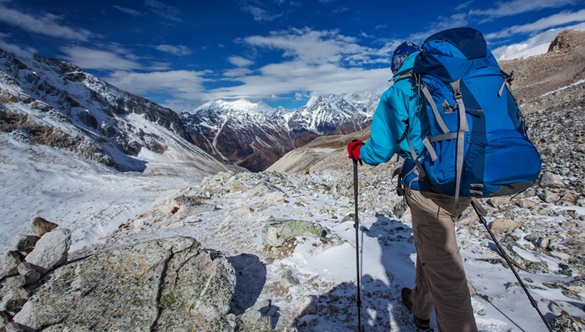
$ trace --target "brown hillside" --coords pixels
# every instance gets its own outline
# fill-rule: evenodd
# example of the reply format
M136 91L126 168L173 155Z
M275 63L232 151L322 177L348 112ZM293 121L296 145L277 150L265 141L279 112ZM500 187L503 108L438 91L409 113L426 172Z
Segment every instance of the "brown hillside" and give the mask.
M512 89L519 102L525 102L544 94L575 82L585 78L585 31L577 31L567 30L561 32L551 44L547 53L542 55L534 56L525 59L507 60L500 61L500 65L504 71L509 72L514 71L515 78L512 85Z

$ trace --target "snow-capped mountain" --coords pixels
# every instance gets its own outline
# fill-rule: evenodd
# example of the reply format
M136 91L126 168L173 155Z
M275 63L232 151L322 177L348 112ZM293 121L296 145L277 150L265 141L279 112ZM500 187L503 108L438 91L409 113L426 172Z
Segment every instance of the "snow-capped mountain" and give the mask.
M3 131L18 136L21 141L34 145L39 144L73 151L77 154L123 171L145 171L158 172L166 163L192 163L209 174L227 168L193 144L176 112L121 90L84 72L78 67L66 62L39 57L21 58L0 49L0 94L1 98L0 126Z
M297 110L286 110L282 107L272 108L263 102L255 103L246 100L228 101L220 100L206 103L191 113L182 113L183 121L193 141L207 152L229 162L246 168L253 171L263 170L288 152L305 144L321 135L342 134L350 133L364 128L369 125L379 98L370 92L365 91L342 95L318 96L312 97L306 105Z
M338 129L351 123L358 130L362 129L368 125L372 117L379 98L368 91L359 93L353 93L345 95L315 96L310 99L307 104L292 115L289 120L289 126L294 129L303 128L322 134L339 133ZM356 131L355 129L348 132Z

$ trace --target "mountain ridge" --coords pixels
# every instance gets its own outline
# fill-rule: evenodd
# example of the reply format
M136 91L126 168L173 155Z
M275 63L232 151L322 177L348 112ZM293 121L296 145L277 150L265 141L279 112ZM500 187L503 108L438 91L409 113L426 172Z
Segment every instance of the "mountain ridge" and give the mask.
M182 113L183 122L196 145L220 159L246 168L252 171L261 171L265 169L289 151L302 146L319 136L346 133L365 128L369 125L379 98L370 92L365 91L339 95L313 96L307 104L297 110L286 110L281 107L269 108L263 103L252 103L246 100L239 100L234 102L216 101L206 103L191 113Z

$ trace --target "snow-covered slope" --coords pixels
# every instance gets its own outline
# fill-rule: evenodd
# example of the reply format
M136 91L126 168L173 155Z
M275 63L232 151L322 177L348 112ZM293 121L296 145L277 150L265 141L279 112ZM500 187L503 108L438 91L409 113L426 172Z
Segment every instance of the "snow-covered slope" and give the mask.
M57 221L65 227L71 229L75 248L104 235L116 228L120 223L150 207L154 200L166 190L189 185L197 185L204 177L226 170L242 171L218 161L193 144L188 138L177 114L148 101L119 90L67 63L42 58L20 59L9 53L0 50L0 184L0 208L1 224L4 230L0 232L1 248L8 248L11 235L27 231L29 220L38 215Z
M4 118L3 128L5 132L20 132L23 139L32 144L40 144L63 148L123 171L157 172L153 167L163 159L167 163L193 163L208 174L227 168L192 144L177 114L171 110L120 90L68 63L39 57L31 58L18 58L13 54L0 50L0 85Z

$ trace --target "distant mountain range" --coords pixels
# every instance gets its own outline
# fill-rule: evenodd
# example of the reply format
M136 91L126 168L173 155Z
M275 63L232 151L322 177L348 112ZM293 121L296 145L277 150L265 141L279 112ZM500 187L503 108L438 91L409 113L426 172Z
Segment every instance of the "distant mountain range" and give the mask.
M187 152L178 155L195 155L210 159L209 155L225 163L240 166L252 171L262 171L292 149L302 146L319 136L350 133L368 127L379 98L369 92L313 97L306 105L297 110L286 110L282 108L272 108L263 103L253 103L246 100L228 101L219 100L206 103L191 113L178 114L172 110L121 90L67 62L39 57L22 58L0 49L0 105L4 105L0 115L0 129L6 132L19 132L30 144L42 144L65 148L123 171L144 171L148 162L141 154L142 149L159 154L164 154L172 144L196 153ZM25 111L14 103L27 104Z
M265 169L289 151L302 146L322 135L345 134L365 128L369 125L379 98L368 91L350 94L312 97L306 105L295 111L286 110L280 107L275 109L263 103L252 103L246 100L239 100L231 102L221 100L207 103L196 109L194 113L182 113L182 120L191 139L197 145L209 153L230 163L241 166L253 171L260 171Z

